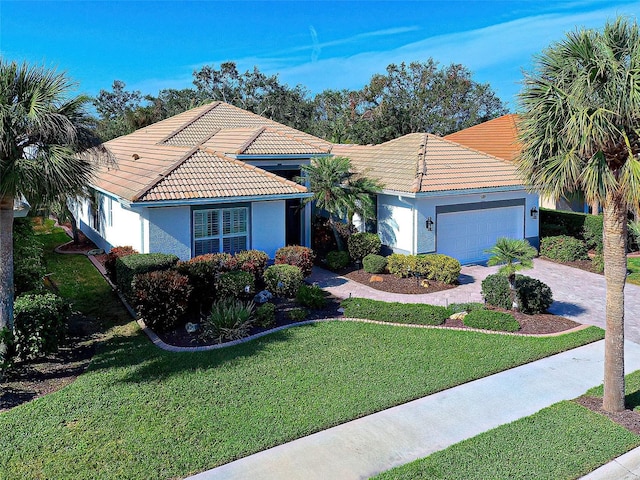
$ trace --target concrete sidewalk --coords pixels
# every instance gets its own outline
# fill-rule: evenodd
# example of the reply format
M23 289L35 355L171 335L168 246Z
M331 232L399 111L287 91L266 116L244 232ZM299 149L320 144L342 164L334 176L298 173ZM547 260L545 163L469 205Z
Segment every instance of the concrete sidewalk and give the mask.
M600 341L428 396L255 454L192 477L197 480L214 479L279 479L319 479L361 479L428 455L460 441L501 425L532 414L556 402L577 397L590 388L602 383L603 374L604 342ZM626 367L629 372L640 369L640 345L626 342Z

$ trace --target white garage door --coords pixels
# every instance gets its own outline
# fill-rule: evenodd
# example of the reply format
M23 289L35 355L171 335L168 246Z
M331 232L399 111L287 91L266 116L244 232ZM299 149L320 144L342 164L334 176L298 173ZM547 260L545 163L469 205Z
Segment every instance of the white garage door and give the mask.
M497 239L501 237L524 239L524 206L518 206L507 207L446 213L438 214L436 223L437 235L437 252L457 258L462 264L478 263L486 261L489 256L485 250L495 245Z

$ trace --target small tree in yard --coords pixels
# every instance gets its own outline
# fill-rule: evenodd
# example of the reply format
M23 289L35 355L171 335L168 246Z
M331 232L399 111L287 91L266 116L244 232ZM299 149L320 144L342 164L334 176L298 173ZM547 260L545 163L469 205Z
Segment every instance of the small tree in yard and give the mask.
M523 269L528 269L533 267L532 259L536 256L537 252L535 248L531 246L527 240L501 237L491 249L485 250L492 255L487 262L489 266L503 265L498 272L507 276L509 283L513 310L519 310L519 306L517 297L515 290L516 272Z

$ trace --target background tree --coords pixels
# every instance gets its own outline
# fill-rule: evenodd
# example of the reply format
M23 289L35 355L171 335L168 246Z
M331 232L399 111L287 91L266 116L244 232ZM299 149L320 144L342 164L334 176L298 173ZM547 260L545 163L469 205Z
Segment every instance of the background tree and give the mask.
M485 251L491 255L487 263L490 266L502 265L498 272L507 276L509 283L513 310L520 310L516 293L516 272L520 270L533 268L533 259L537 254L537 250L529 244L528 240L522 239L516 239L501 237L492 248Z
M626 256L627 226L627 211L636 207L640 201L640 64L640 34L637 23L624 18L619 18L613 22L607 23L602 31L582 30L570 33L562 41L553 44L536 59L535 70L526 76L520 98L524 110L520 127L524 147L519 163L519 170L530 185L544 195L557 199L563 192L581 189L589 203L600 202L604 213L604 230L603 234L606 289L606 323L604 389L603 408L608 411L621 411L625 406L624 371L624 287L627 273Z
M383 186L376 180L353 173L350 159L343 157L315 157L310 164L301 166L303 175L300 179L301 184L308 182L313 196L305 200L306 203L313 201L317 208L324 210L328 213L330 225L339 250L344 250L344 245L337 228L336 223L352 217L355 212L364 220L375 218L373 197Z
M69 98L69 93L73 85L65 75L44 68L0 60L0 124L2 135L0 142L0 330L13 327L13 310L14 292L13 269L13 207L15 198L23 196L32 204L55 200L62 193L75 191L88 183L92 173L92 165L85 156L76 154L86 147L96 145L98 141L92 133L91 126L83 108L88 99L84 97Z

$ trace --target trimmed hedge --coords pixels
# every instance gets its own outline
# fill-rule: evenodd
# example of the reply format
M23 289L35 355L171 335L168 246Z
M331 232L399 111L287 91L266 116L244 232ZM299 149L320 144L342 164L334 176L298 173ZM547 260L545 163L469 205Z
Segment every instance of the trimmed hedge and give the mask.
M441 325L450 315L449 310L445 307L426 304L415 304L392 302L386 302L354 297L342 301L341 304L344 310L344 316L348 317L375 320L384 322L410 324L431 325Z
M585 223L587 217L598 217L581 213L540 208L540 219L541 237L555 236L560 235L567 235L582 239Z
M458 279L461 270L461 266L458 260L443 254L406 255L394 253L387 258L387 268L389 272L401 278L405 278L416 274L427 279L441 282L451 284L455 283Z
M369 254L363 258L363 269L368 273L377 274L385 272L387 265L387 259L380 255L373 254Z
M582 232L582 237L589 249L593 249L598 253L602 253L603 249L603 215L586 215Z
M275 262L276 265L285 264L296 266L300 269L304 277L310 276L315 257L314 251L309 248L301 246L287 246L281 248L276 251Z
M292 298L295 297L304 279L303 274L300 268L294 265L285 264L271 265L265 270L264 279L267 289L272 292L275 296Z
M584 260L588 259L588 250L586 245L583 241L573 237L564 235L556 236L542 238L540 246L540 255L554 260L567 261Z
M242 251L235 254L235 260L237 261L237 265L240 270L253 274L256 281L261 281L269 260L269 257L266 252L258 250L245 250L247 251Z
M379 254L381 247L381 241L378 235L373 233L360 232L352 235L348 238L348 249L350 257L355 261L361 261L366 256L370 254Z
M116 276L118 289L128 298L132 298L133 291L132 287L132 283L136 275L153 271L167 270L175 266L178 261L178 257L172 254L153 253L149 254L134 254L116 259Z
M120 258L130 255L136 254L140 253L131 246L118 246L111 249L107 255L104 265L106 271L108 276L113 283L117 283L116 260Z
M339 251L336 250L328 252L326 259L326 263L329 269L334 270L339 270L344 268L348 266L350 262L349 254L345 251Z
M514 332L520 329L520 325L516 319L510 314L498 311L477 309L472 311L465 316L463 322L466 327L495 331L499 331Z
M137 313L152 330L160 332L170 330L178 326L189 305L189 298L192 290L187 277L173 270L163 270L161 271L153 271L136 275L132 286L134 294Z
M481 293L486 303L493 306L510 310L512 307L512 302L510 294L510 286L507 277L502 274L496 273L487 276L481 283Z

